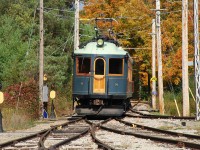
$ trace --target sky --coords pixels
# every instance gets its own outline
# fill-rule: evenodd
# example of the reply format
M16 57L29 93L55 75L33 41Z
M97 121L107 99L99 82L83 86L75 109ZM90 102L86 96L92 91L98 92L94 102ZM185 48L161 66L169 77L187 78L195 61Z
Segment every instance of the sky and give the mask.
M83 10L84 5L83 2L80 2L80 10Z

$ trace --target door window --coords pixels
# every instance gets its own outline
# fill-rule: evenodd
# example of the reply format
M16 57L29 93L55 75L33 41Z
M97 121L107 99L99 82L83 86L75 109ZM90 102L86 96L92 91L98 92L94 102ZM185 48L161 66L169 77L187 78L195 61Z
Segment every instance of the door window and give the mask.
M102 59L97 59L95 63L95 75L104 75L104 60Z

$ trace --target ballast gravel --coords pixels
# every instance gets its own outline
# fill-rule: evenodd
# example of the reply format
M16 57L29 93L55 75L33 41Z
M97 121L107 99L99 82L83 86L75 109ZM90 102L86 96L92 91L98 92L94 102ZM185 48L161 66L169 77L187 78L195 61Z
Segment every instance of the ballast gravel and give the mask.
M170 119L152 119L134 118L129 118L127 117L123 120L126 121L127 121L138 124L148 126L165 130L173 131L182 133L193 134L200 135L200 121L188 120Z
M75 140L71 142L67 145L64 145L60 147L60 150L73 150L71 149L76 150L81 150L85 149L96 150L98 149L98 147L92 140L91 136L89 134L85 136L80 138L81 139Z
M177 149L172 145L167 145L156 143L150 140L148 140L137 138L132 136L116 134L116 133L109 132L102 130L101 131L97 131L96 136L97 138L101 139L101 140L109 145L115 149L120 150L166 150Z
M3 143L7 142L8 141L14 140L19 138L24 137L28 135L34 134L36 132L50 128L52 126L61 124L66 122L66 118L65 120L59 120L49 121L45 120L40 122L39 121L37 125L31 128L23 130L11 131L5 131L2 133L0 133L0 144Z
M180 150L184 149L185 150L185 148L179 148L173 145L159 143L144 139L133 137L135 136L122 135L110 132L108 132L104 130L97 130L96 133L96 137L110 146L116 149L121 150L172 150L170 149ZM163 129L175 131L184 133L200 135L200 122L196 121L187 120L159 119L151 119L133 118L127 117L123 120L130 122L139 124L158 128ZM12 131L0 133L0 143L1 143L29 135L42 130L47 129L51 126L61 124L67 121L66 120L65 118L64 120L48 121L38 123L36 126L29 129L24 130L20 130L12 132ZM88 135L76 140L75 140L66 145L63 145L63 146L59 148L63 150L68 150L72 149L76 150L85 149L98 149L97 145L93 142L91 137L92 136ZM116 123L116 121L112 121L107 124L111 125ZM184 126L182 122L185 122L185 126Z

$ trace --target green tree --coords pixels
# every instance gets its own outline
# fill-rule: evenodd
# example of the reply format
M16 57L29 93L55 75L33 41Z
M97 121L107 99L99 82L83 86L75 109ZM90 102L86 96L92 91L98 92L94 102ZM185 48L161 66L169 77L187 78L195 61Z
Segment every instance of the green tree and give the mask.
M8 86L34 77L38 78L38 74L39 68L38 69L39 39L39 1L32 0L28 1L22 0L8 1L0 0L1 4L0 26L0 49L2 52L0 55L0 60L1 64L0 69L0 79L3 81L5 86ZM72 1L58 0L53 2L51 1L44 1L44 38L45 58L44 56L45 64L45 69L44 71L48 73L50 80L54 80L60 86L71 80L71 73L69 68L72 68L72 64L70 56L73 49L73 17L74 13L69 10L72 4ZM60 67L59 65L64 66L66 67ZM57 67L51 67L55 65Z
M27 48L27 43L24 43L22 39L21 40L22 31L13 19L5 15L0 17L0 24L1 28L0 29L0 36L1 34L0 41L0 52L1 50L0 57L1 66L0 75L0 79L7 85L13 84L15 83L23 80L23 75L22 77L20 73L22 69L23 71L24 66L25 56Z

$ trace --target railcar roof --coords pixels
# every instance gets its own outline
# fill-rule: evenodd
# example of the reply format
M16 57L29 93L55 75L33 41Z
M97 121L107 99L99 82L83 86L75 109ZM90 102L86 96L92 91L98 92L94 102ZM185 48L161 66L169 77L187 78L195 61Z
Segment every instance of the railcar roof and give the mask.
M84 48L80 49L74 51L74 54L92 54L107 55L126 55L128 52L124 50L122 49L124 48L118 47L113 43L105 42L104 41L104 46L102 47L97 47L97 42L91 42L87 44Z

